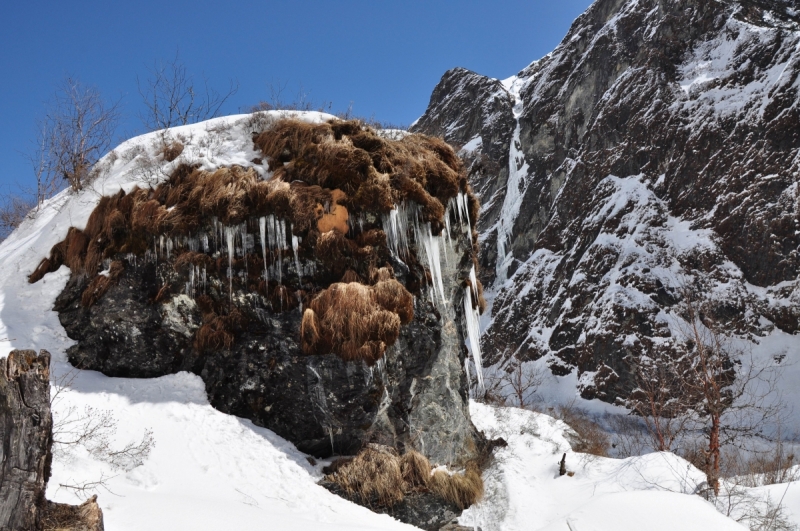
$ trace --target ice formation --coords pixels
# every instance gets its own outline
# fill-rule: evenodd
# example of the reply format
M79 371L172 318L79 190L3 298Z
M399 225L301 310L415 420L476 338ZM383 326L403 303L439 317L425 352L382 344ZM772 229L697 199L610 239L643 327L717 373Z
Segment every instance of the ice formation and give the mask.
M479 311L472 302L478 300L477 281L474 265L470 272L470 278L471 286L465 287L464 300L464 309L465 321L468 338L468 345L475 364L479 394L485 390L482 373L482 355L480 347L480 336Z

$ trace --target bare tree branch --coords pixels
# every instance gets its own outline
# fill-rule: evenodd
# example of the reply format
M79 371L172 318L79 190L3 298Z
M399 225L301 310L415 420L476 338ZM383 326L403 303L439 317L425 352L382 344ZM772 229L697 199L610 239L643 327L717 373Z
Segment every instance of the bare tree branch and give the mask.
M146 109L140 116L143 125L150 131L166 129L171 127L193 123L216 117L225 103L238 92L239 84L231 80L227 92L221 93L210 86L208 80L204 78L201 84L196 84L193 76L188 73L177 52L175 58L165 62L161 61L154 63L153 68L148 68L149 76L143 83L137 76L137 87Z

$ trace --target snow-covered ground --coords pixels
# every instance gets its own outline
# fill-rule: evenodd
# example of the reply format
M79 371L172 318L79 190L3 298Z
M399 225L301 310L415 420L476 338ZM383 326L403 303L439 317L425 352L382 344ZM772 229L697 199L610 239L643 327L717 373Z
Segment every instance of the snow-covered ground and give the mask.
M105 169L92 186L79 193L63 192L35 212L0 247L0 340L0 357L17 348L48 349L53 356L54 390L67 378L71 383L54 404L56 422L69 414L80 415L88 407L107 412L117 420L111 443L116 447L139 441L150 430L156 444L141 466L116 468L80 447L57 451L47 495L55 501L77 503L92 491L77 496L66 485L79 485L103 479L104 485L97 489L107 529L117 531L150 530L289 529L339 530L352 529L413 529L406 525L343 500L317 485L322 472L290 443L251 422L215 411L208 403L201 378L187 373L146 380L111 378L89 370L74 374L64 355L71 343L51 307L70 276L66 266L31 285L26 277L72 225L82 229L101 195L158 182L180 161L192 160L210 168L232 164L245 164L254 157L246 116L234 116L176 129L172 134L182 136L185 152L173 163L158 162L155 133L131 139L100 163ZM699 497L689 494L702 480L701 473L673 454L655 454L623 460L598 458L570 452L563 423L545 415L509 408L497 409L473 402L471 409L476 425L491 437L503 437L510 445L497 450L497 458L485 475L487 491L484 501L464 513L461 524L479 526L484 530L540 529L574 531L642 529L743 529ZM764 488L783 500L800 516L800 486ZM557 476L558 462L564 452L573 476ZM305 113L303 119L322 120L328 115Z
M503 437L509 446L495 450L495 461L484 474L487 495L485 501L465 511L460 520L463 526L477 525L483 530L610 531L741 530L747 528L721 513L709 502L693 493L704 485L704 474L682 458L670 453L655 453L624 459L611 459L572 452L564 431L570 429L561 421L547 415L514 408L500 408L472 402L470 408L473 422L490 437ZM768 495L773 502L783 502L787 512L796 523L800 514L800 484L794 483L738 491L733 514L740 518L746 509L762 508ZM565 452L568 475L559 476L559 462ZM720 509L727 510L724 488Z

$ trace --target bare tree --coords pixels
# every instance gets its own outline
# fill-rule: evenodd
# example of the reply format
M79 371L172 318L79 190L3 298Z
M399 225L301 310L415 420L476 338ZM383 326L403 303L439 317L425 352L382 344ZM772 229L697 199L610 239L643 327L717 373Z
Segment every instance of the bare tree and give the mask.
M72 77L66 77L58 87L45 118L39 125L39 137L36 143L36 150L31 157L37 177L37 202L51 192L57 178L64 178L74 190L80 190L87 180L90 171L95 164L108 150L111 146L120 117L119 102L107 103L96 88L82 84Z
M218 116L222 107L238 90L238 83L231 81L227 92L221 93L210 87L208 80L204 78L201 84L196 84L193 76L187 72L185 65L180 60L177 52L175 58L169 61L158 61L149 69L149 77L143 83L137 76L137 87L147 110L139 115L143 124L149 131L154 131L201 121Z
M694 461L705 472L709 490L717 497L720 491L722 449L728 446L739 446L754 438L771 439L768 427L780 421L783 405L776 390L776 373L773 366L761 364L722 332L722 326L713 319L713 309L709 303L704 303L696 290L683 288L681 314L684 324L680 331L683 336L672 354L653 355L652 363L640 368L637 377L637 386L628 405L642 417L656 450L672 450L678 439L690 433L700 433L704 441L700 459Z
M35 206L34 202L23 197L15 195L10 194L0 197L0 241L4 240L25 218L29 211Z
M686 364L685 359L676 359L669 351L655 353L640 364L635 373L637 387L631 394L627 406L642 418L653 449L657 451L672 451L675 443L685 432L692 418L688 413L687 399L682 393L684 385L684 371L681 367Z
M510 397L513 401L513 405L522 408L530 406L538 388L543 384L547 374L545 369L532 363L526 363L515 359L509 366L484 377L487 382L487 397L498 402L507 403Z

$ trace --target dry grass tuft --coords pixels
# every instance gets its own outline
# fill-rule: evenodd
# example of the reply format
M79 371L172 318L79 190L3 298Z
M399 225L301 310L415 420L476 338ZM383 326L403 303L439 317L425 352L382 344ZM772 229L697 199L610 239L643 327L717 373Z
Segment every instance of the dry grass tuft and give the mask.
M430 490L449 502L457 506L463 510L470 506L482 498L483 494L483 482L477 467L469 465L463 474L450 474L444 471L438 470L431 477L429 483Z
M375 504L386 507L390 507L402 501L407 493L428 491L463 510L480 500L483 494L483 482L477 466L473 464L468 465L464 473L450 474L442 469L432 473L432 467L428 459L418 452L412 450L399 457L393 449L376 445L370 445L353 458L337 462L335 467L330 468L326 480L336 483L350 496L358 496L365 505Z
M400 459L400 467L403 479L407 486L411 488L427 488L429 482L431 477L431 465L427 458L418 452L413 450L408 450Z
M199 352L210 352L222 350L229 350L234 344L236 333L240 331L244 323L244 319L241 313L235 308L231 309L228 315L220 316L212 311L207 313L203 308L209 309L207 305L203 305L200 310L204 312L203 319L204 323L195 334L194 343L195 349Z
M331 475L326 478L341 486L349 496L358 495L364 504L376 503L382 506L391 507L403 500L404 496L403 488L404 484L399 457L388 449L368 447L351 460L340 467Z
M307 354L326 354L332 351L347 361L362 360L371 365L383 356L385 349L395 343L399 335L401 324L410 322L413 317L413 297L397 280L385 280L371 287L357 282L346 283L336 283L318 294L310 303L304 315L301 330L303 352Z
M171 162L178 158L182 153L184 149L184 145L179 141L176 140L169 143L165 143L162 148L161 153L162 156L165 161Z

